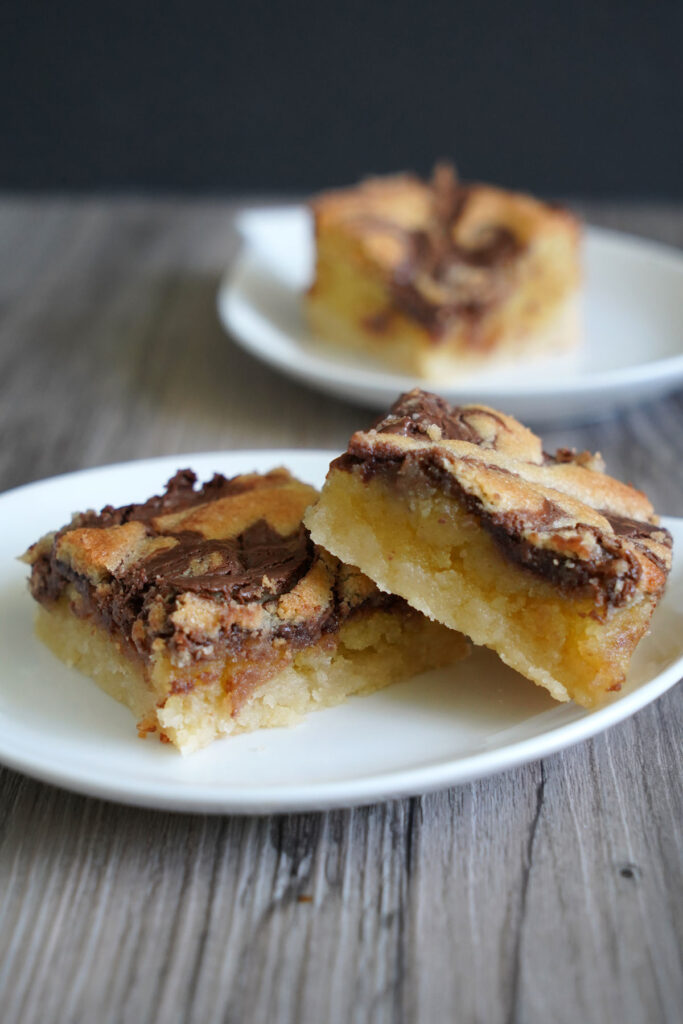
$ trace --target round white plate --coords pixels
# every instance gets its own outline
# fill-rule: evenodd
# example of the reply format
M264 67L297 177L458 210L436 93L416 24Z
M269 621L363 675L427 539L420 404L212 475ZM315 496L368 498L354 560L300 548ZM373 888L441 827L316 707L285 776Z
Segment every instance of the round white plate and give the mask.
M455 382L439 381L438 392L451 401L487 403L527 421L555 422L598 417L674 389L683 383L683 256L673 249L603 230L588 227L584 243L586 341L580 352L508 368L471 374ZM391 372L364 356L338 354L315 343L302 314L301 294L312 278L313 256L310 219L304 207L289 207L249 211L238 222L246 244L234 267L222 282L218 297L219 315L226 330L245 350L284 373L334 395L378 409L384 409L419 380Z
M654 618L652 631L636 651L629 678L629 691L603 710L590 713L572 704L557 705L545 692L502 665L491 652L480 649L454 668L427 673L368 697L354 697L342 706L314 713L296 728L271 730L225 739L187 758L152 738L138 740L132 715L80 674L63 666L32 634L33 602L26 590L27 567L15 559L41 534L68 521L72 511L144 499L159 491L177 468L191 466L203 480L217 471L230 474L286 464L300 478L320 486L333 452L271 451L168 457L91 470L32 484L0 496L0 651L0 762L44 780L84 793L133 804L182 811L257 813L319 809L372 802L403 794L415 794L478 778L546 755L607 728L658 697L683 675L683 562L678 557L668 591ZM683 520L668 520L679 549L683 546Z

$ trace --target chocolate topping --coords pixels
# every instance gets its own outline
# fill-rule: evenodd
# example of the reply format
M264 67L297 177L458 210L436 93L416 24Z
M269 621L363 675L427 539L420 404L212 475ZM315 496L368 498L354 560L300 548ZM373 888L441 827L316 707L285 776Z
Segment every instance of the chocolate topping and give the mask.
M301 522L289 535L282 535L264 518L255 521L233 537L208 538L180 523L177 529L164 528L162 533L154 527L157 517L183 512L219 499L239 495L255 488L263 478L237 477L229 480L219 474L196 490L196 475L183 469L170 480L164 493L147 501L118 508L107 506L99 514L91 511L75 517L72 523L57 533L49 548L34 555L30 587L34 598L48 605L57 600L69 585L80 595L72 608L79 615L90 615L118 637L132 656L147 658L157 637L163 637L170 651L188 654L197 661L205 656L206 638L175 627L172 617L182 595L195 595L215 604L219 611L229 605L234 610L225 621L232 623L223 630L219 641L234 652L250 650L249 661L261 656L254 652L262 642L268 649L274 637L283 638L293 651L314 642L352 614L377 605L388 606L399 601L373 588L352 604L334 574L338 563L328 555L332 586L328 603L321 607L313 602L309 612L293 621L276 613L278 598L291 592L322 557ZM71 530L107 530L137 521L145 525L147 540L168 539L170 545L112 571L98 585L58 558L58 540Z
M241 493L249 489L249 483L240 477L229 479L217 473L199 489L195 489L197 478L195 473L189 469L180 470L168 481L165 491L160 495L151 497L143 503L136 503L116 508L110 505L106 506L98 513L90 511L78 516L66 529L77 527L107 528L133 521L149 522L153 518L170 513L181 512L219 498Z
M288 537L282 537L264 520L259 520L233 540L207 540L190 531L177 534L178 543L175 547L159 552L135 567L125 582L171 587L181 591L221 593L240 603L259 601L279 595L294 586L310 567L313 557L313 547L303 525Z
M372 218L376 227L400 238L406 253L393 272L389 285L394 305L425 326L436 338L455 316L475 321L495 302L505 294L510 286L505 271L523 251L524 246L510 230L498 224L483 225L474 243L465 245L457 240L457 226L465 211L472 188L459 182L452 167L446 164L438 164L431 181L432 213L430 221L424 229L410 230ZM434 298L434 289L426 284L431 281L442 298Z
M660 525L641 521L619 515L603 510L602 513L611 525L615 535L628 538L643 553L664 573L668 572L669 567L664 559L658 556L651 546L644 543L649 537L655 539L669 549L673 547L673 539L671 533Z
M452 406L439 396L428 393L420 393L419 398L413 393L404 393L394 404L388 414L377 420L373 427L378 432L433 439L434 427L438 429L441 439L466 441L478 445L484 440L472 421L474 417L483 415L492 418L501 429L507 429L505 421L491 410L473 406L464 407Z
M607 511L601 511L605 518L610 522L615 534L633 539L640 539L651 536L654 534L661 533L671 540L671 535L661 525L641 521L626 517Z

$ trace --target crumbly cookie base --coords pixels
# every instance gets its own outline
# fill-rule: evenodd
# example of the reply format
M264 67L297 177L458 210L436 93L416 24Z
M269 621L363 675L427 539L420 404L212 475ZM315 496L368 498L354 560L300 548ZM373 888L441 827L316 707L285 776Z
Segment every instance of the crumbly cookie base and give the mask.
M264 728L296 725L310 711L336 705L352 694L368 694L420 672L453 663L466 655L469 646L461 635L419 615L372 610L342 624L336 644L331 636L295 654L291 663L262 682L236 709L223 683L230 666L219 662L201 662L193 675L173 667L164 651L156 651L150 670L122 653L109 633L92 620L74 616L65 598L49 609L40 606L35 628L39 637L63 662L90 677L106 693L128 706L138 720L139 735L156 732L186 755L206 746L218 737ZM174 681L181 684L189 679L195 683L188 692L170 692Z
M610 609L601 622L590 594L566 595L549 583L508 561L474 517L426 481L418 494L404 495L377 477L364 482L358 472L331 471L319 502L304 517L313 539L339 557L358 566L384 590L400 595L421 612L469 636L474 643L495 649L504 662L546 689L559 701L574 700L587 708L602 704L624 683L628 664L634 648L647 629L654 606L651 600L643 596L624 608Z

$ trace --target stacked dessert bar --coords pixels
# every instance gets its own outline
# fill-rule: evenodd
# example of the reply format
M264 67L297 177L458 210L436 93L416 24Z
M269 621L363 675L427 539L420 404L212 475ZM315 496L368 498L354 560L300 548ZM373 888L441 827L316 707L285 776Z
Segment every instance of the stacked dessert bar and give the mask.
M228 733L293 723L309 710L336 704L350 694L367 693L429 668L454 664L467 654L468 640L493 648L504 661L561 700L573 699L589 708L600 704L623 685L630 658L663 592L671 562L671 539L643 494L605 474L599 457L562 449L552 456L543 452L539 438L510 416L479 406L456 407L418 389L401 397L373 428L353 434L347 452L332 463L321 495L283 469L228 478L218 475L199 488L192 472L179 471L161 495L140 503L76 515L70 524L40 539L24 556L31 566L30 588L39 605L38 633L65 662L78 667L136 714L140 734L154 733L188 753Z
M543 451L540 439L511 416L479 406L453 407L438 397L417 390L403 396L371 430L354 434L346 453L332 464L320 499L304 519L315 541L361 568L383 590L401 595L416 609L496 651L505 662L548 690L555 698L593 707L621 688L633 650L646 631L671 566L671 536L660 524L646 495L604 474L601 457L562 449L551 456Z

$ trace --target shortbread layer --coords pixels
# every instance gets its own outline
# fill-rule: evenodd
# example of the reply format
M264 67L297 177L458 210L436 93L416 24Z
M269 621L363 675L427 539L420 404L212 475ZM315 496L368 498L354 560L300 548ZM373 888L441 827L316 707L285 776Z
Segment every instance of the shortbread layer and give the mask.
M645 631L666 582L671 556L671 536L659 526L645 495L603 474L599 457L562 450L552 457L543 453L540 440L510 416L482 407L453 408L435 396L415 392L403 397L373 430L353 436L346 454L332 466L320 499L305 518L314 538L342 558L352 560L383 589L404 596L415 608L497 651L504 661L563 700L574 699L586 706L597 705L622 686L632 652Z
M253 666L252 688L246 698L236 701L225 680L232 667L227 660L214 659L203 662L200 676L186 690L178 687L177 671L170 660L159 652L146 668L126 655L114 636L91 617L81 618L73 615L68 599L63 598L49 609L40 607L36 626L38 635L62 661L93 679L106 693L128 706L136 717L140 736L156 732L162 740L171 742L185 755L209 745L214 739L263 728L296 726L309 712L337 705L351 695L366 695L422 671L451 664L467 655L467 645L462 636L408 609L401 613L374 608L360 613L332 632L283 659L281 666L258 682L258 665Z

